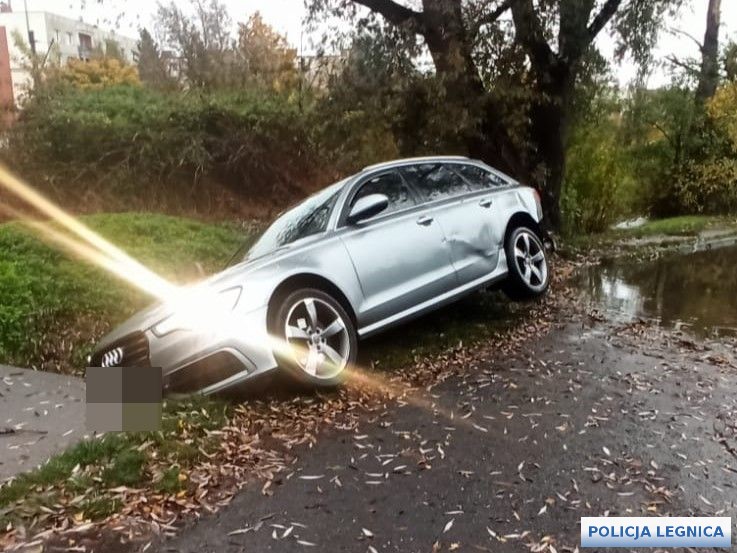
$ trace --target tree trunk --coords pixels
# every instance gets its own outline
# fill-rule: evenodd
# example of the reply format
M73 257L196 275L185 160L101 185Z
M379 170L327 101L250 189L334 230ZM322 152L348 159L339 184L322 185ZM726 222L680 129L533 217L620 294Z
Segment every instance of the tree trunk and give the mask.
M503 171L518 174L522 169L518 154L501 124L501 115L499 107L490 100L472 56L472 44L463 20L460 2L451 2L447 0L423 0L424 30L423 35L432 57L436 71L443 84L447 100L472 123L464 132L465 147L469 154L486 162Z
M540 76L538 85L540 102L533 104L531 112L531 130L530 137L534 152L528 163L532 181L528 183L536 187L541 192L544 215L547 222L553 229L559 229L562 223L560 207L560 199L565 172L566 150L570 109L575 73L569 65L557 62L546 74Z
M713 96L718 85L719 75L719 62L718 58L719 52L719 42L720 8L721 0L709 0L707 15L706 29L702 49L702 61L696 93L696 99L697 103L703 105L707 100Z

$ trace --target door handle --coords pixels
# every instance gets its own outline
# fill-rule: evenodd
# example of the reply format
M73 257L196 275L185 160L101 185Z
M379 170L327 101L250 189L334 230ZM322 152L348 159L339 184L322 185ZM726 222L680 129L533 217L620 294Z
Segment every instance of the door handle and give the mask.
M418 221L416 221L418 225L426 226L430 225L433 221L434 220L432 217L426 216L421 216L421 217L416 220Z
M484 208L490 208L493 202L491 198L485 198L479 201L479 206L483 207Z

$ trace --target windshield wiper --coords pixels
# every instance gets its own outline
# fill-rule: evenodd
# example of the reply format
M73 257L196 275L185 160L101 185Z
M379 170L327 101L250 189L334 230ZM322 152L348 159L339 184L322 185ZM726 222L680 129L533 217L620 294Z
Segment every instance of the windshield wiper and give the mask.
M246 251L253 245L254 241L252 236L248 236L243 242L236 250L226 263L224 267L225 268L232 266L233 262L239 257L241 257L241 261L244 260Z

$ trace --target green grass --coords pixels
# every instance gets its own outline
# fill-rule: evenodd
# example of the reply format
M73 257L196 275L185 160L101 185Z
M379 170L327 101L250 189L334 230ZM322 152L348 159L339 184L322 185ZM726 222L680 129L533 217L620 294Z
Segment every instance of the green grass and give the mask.
M145 294L106 272L42 242L34 232L18 223L0 224L0 317L0 362L4 363L66 371L81 365L91 345L105 331L151 301ZM155 214L121 213L117 214L100 214L81 218L82 222L164 277L179 282L193 280L205 273L220 269L246 237L245 231L223 224L208 224L188 219ZM58 347L59 343L72 344L65 349Z

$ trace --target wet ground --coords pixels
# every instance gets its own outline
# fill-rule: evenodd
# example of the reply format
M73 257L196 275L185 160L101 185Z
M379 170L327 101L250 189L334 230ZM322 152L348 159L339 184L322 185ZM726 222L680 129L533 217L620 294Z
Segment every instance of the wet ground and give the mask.
M680 263L603 270L587 275L588 288L605 308L593 310L562 310L555 328L542 339L520 345L512 356L486 350L455 376L400 405L388 404L383 412L366 417L355 432L336 432L322 437L314 448L299 451L296 463L263 495L259 483L247 487L227 508L182 531L176 539L149 547L148 551L460 551L573 551L579 546L580 516L619 515L732 515L737 501L737 342L723 330L734 327L735 262L731 251L724 256L683 258ZM714 273L730 278L725 285Z

